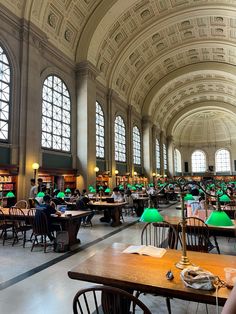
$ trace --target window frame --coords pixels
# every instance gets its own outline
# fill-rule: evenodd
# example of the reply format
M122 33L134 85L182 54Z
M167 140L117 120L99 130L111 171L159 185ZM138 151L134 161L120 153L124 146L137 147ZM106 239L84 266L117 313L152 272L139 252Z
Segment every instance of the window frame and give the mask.
M135 126L134 124L132 132L133 146L133 161L134 165L136 165L140 166L142 162L141 155L141 133L139 128L136 124ZM136 138L135 140L135 136L139 139L137 140ZM139 159L139 162L135 161L138 159ZM135 144L137 145L134 145Z
M215 153L215 170L217 173L230 172L231 170L231 159L230 152L229 150L224 148L222 148L218 149ZM218 153L222 151L227 152L228 156L228 165L229 169L225 170L218 170L218 166L217 157ZM222 157L221 164L223 159L225 160L226 159L226 155L225 154L223 158Z
M127 159L126 150L126 128L124 120L121 115L117 115L115 118L114 123L114 145L115 161L118 162L126 163ZM116 128L123 128L123 133L125 134L117 133ZM117 143L118 147L124 147L124 151L116 150L116 145ZM124 142L122 143L120 142L120 138L124 138ZM120 158L120 155L124 154L124 159ZM119 136L117 136L119 140L117 142L116 138L116 134ZM118 154L118 158L116 158L116 153ZM119 124L121 121L122 123L122 125ZM118 122L119 119L120 121L118 124Z
M72 134L72 118L71 120L72 112L72 105L70 92L66 84L63 79L59 76L55 74L50 74L43 80L42 91L42 111L41 109L42 116L41 127L42 125L41 147L42 149L52 151L64 153L71 153L72 147L72 140L71 142ZM51 143L49 147L43 145L43 137L44 133L46 137L49 133L51 138ZM51 120L51 132L44 130L43 125L45 119L45 124L47 121ZM60 144L61 148L56 148L53 141L55 137L60 137ZM49 101L50 96L47 95L48 99L44 97L44 93L47 88L51 91L51 101ZM55 119L53 112L58 109L58 115L61 115L61 119ZM55 124L61 127L59 131L62 134L56 134L55 129ZM57 90L56 86L55 79L59 81L58 86L60 83L61 92ZM55 99L59 102L62 104L60 106L56 103L54 98L56 95L60 95L60 99ZM51 118L44 114L44 110L46 112L51 110ZM63 149L63 140L66 147L66 140L70 149ZM69 121L67 124L63 119L63 113ZM68 136L63 135L63 133L68 134ZM67 126L70 129L65 130ZM66 109L66 103L68 108L70 109ZM51 86L50 86L50 78L51 80ZM45 107L47 103L48 107Z
M160 147L160 143L158 139L156 138L155 148L156 162L156 169L159 170L161 169L161 158Z
M191 155L191 165L192 173L201 173L206 172L207 168L207 163L206 156L205 152L199 149L197 149L193 151ZM193 155L197 153L197 152L201 153L204 158L204 170L202 167L202 170L194 170L193 165Z

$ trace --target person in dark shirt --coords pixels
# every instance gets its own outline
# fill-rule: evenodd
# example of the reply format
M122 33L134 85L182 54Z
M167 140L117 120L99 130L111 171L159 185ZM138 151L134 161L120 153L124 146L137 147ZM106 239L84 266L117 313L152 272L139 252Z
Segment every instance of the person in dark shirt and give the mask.
M91 211L91 213L87 216L82 218L82 222L86 225L88 224L91 225L91 219L93 218L94 214L94 212L89 208L90 200L86 194L85 192L76 202L76 209L78 210Z
M41 211L42 212L46 214L49 232L47 235L51 242L52 241L56 238L53 236L53 232L61 230L61 229L60 225L52 223L52 219L51 215L53 214L59 216L61 216L61 212L57 211L55 207L51 205L51 196L46 194L43 198L43 200L44 204L41 205L42 209L38 209L36 212L36 218L37 220L37 215L40 215Z

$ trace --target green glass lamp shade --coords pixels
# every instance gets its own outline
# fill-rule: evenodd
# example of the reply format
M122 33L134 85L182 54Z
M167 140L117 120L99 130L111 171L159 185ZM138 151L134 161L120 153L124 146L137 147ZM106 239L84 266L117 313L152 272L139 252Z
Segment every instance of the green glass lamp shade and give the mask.
M137 190L135 186L133 185L131 188L131 190L136 191Z
M194 198L192 194L186 194L184 198L184 201L194 200Z
M45 195L45 193L43 192L38 192L37 195L37 197L44 197Z
M145 209L140 219L141 222L162 222L164 220L163 218L156 208L145 208Z
M224 191L223 193L223 190L219 189L221 190L217 190L216 195L220 195L218 196L223 195Z
M152 182L151 184L150 182L149 187L153 187L154 186Z
M99 191L103 191L104 190L102 186L100 186L99 189Z
M106 188L105 191L105 193L110 193L111 192L110 188Z
M13 192L11 191L9 191L6 195L6 197L10 198L14 198L15 196Z
M131 184L127 184L127 188L131 188L132 187Z
M205 192L201 189L199 189L199 193L203 193Z
M68 187L65 191L65 193L71 193L71 191Z
M227 214L223 211L213 211L205 222L207 224L217 226L233 226L233 222L232 221Z
M57 198L64 198L65 196L64 192L60 192L57 194Z
M221 202L231 202L231 200L229 196L225 194L221 196L220 195L219 200Z
M88 189L91 193L92 191L94 188L94 187L90 185Z

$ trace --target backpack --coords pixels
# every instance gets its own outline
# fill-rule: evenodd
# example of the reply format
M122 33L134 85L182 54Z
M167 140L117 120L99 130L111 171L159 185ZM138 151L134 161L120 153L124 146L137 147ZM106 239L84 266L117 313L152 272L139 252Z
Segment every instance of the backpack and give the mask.
M54 243L54 251L59 253L63 253L69 251L69 235L67 231L58 231L56 235L56 237Z

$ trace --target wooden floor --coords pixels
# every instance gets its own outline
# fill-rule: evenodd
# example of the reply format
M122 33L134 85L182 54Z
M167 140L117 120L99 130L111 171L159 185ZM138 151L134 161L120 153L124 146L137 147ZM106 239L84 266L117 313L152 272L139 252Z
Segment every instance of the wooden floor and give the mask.
M81 240L81 244L78 249L71 253L64 254L54 253L51 248L45 255L42 249L36 249L32 252L30 252L31 245L29 241L23 250L21 242L12 248L10 239L3 247L0 239L0 257L1 261L0 274L0 313L3 314L55 314L65 314L72 313L72 299L76 292L81 288L90 285L89 283L76 281L69 279L66 272L79 262L86 259L97 251L114 242L119 242L140 244L140 231L143 225L137 221L137 217L132 217L128 216L124 217L125 221L120 227L113 228L106 224L99 222L100 215L95 215L93 227L81 228L78 235ZM197 313L207 313L205 305L196 303L178 300L171 300L172 314ZM141 298L149 307L153 313L167 313L164 298L149 295L145 295ZM236 239L218 238L221 252L225 254L236 255ZM180 215L180 211L175 209L175 204L172 207L163 209L162 214ZM208 313L216 313L215 306L208 306ZM217 253L212 250L212 254Z

